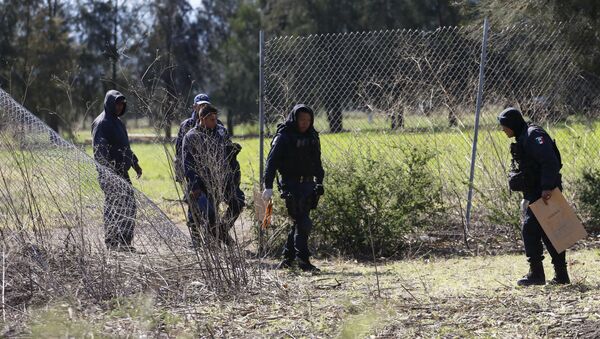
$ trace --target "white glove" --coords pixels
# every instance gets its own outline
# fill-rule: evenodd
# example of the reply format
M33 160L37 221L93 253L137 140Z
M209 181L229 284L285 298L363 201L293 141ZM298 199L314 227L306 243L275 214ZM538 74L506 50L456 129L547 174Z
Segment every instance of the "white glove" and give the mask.
M262 194L262 196L263 200L267 201L271 199L273 195L273 190L271 189L265 189Z

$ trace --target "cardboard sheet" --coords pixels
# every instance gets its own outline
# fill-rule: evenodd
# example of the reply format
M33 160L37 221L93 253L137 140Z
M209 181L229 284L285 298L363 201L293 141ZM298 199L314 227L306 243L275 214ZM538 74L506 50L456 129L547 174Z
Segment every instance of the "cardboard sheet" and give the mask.
M547 202L547 206L541 198L529 205L537 219L555 248L559 253L570 247L579 240L584 238L588 235L582 224L576 215L574 210L564 197L560 190L557 188L552 191L551 197Z

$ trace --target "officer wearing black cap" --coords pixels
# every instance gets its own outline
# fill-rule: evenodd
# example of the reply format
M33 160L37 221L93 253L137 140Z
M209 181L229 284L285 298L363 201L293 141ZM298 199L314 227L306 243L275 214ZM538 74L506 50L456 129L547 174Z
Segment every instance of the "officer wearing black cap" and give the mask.
M192 115L181 123L175 142L175 155L174 159L175 175L176 181L183 183L184 173L182 157L183 158L182 150L183 139L187 132L196 126L198 119L198 112L204 107L211 104L209 96L204 93L199 93L194 97Z
M554 188L562 188L560 170L562 166L560 154L554 141L541 127L527 124L520 111L515 108L507 108L499 114L498 119L503 130L508 137L516 137L516 142L511 145L514 167L509 176L509 185L511 190L523 192L524 203L522 207L525 209L522 225L522 233L526 255L530 265L529 273L517 282L518 286L542 285L546 283L544 270L542 264L544 243L551 257L555 272L555 276L550 283L555 284L570 284L566 261L565 252L558 253L543 230L528 204L541 198L545 203L550 197Z
M324 192L323 185L324 171L322 166L319 134L313 127L314 121L314 113L307 105L298 104L291 111L286 122L279 125L268 156L265 171L265 189L263 193L263 199L267 200L271 199L273 192L273 184L277 170L281 175L279 189L286 202L287 211L293 222L283 251L284 259L277 268L290 268L297 258L299 267L304 271L320 271L309 260L308 238L312 227L312 222L310 218L310 210L315 208L319 198Z

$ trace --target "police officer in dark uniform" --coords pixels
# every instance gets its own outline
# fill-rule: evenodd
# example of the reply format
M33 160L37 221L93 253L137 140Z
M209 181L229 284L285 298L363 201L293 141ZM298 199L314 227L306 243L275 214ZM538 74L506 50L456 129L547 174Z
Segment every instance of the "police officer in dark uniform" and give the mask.
M522 191L524 200L522 204L523 211L522 232L525 250L530 266L529 273L517 282L518 286L542 285L546 283L542 262L543 258L543 243L551 256L556 276L551 280L551 284L570 284L567 266L565 252L558 253L543 230L528 204L541 198L545 203L550 197L554 188L562 189L560 170L562 166L560 155L555 143L541 127L527 124L520 111L514 108L507 108L499 114L498 119L503 130L508 137L516 137L516 142L511 145L514 167L509 176L509 184L512 191Z
M198 113L198 124L187 133L183 139L182 147L184 171L187 184L187 195L189 200L188 223L194 247L200 244L201 225L207 227L210 234L227 245L233 245L233 239L229 234L230 229L241 213L244 206L245 198L244 194L239 187L240 181L239 163L235 159L239 150L231 141L226 128L218 124L216 108L210 105L205 105ZM217 220L217 207L222 200L229 206L221 220Z
M211 104L209 96L204 93L199 93L194 97L192 109L192 115L181 123L175 142L175 155L174 162L176 181L183 183L184 174L182 157L183 157L182 151L183 139L187 132L196 126L198 119L198 112L204 107Z
M281 175L281 180L278 184L281 195L285 200L288 213L293 222L283 252L284 259L277 268L288 268L292 266L296 258L300 269L306 271L320 271L309 260L308 238L312 227L312 222L310 218L310 210L316 208L319 197L324 193L323 185L324 171L322 166L319 134L314 128L314 114L311 108L298 103L291 111L286 122L279 125L268 156L265 171L265 189L263 193L263 199L268 200L273 196L273 184L277 170Z
M116 90L110 90L105 94L104 111L92 122L92 141L94 158L100 164L105 166L130 184L131 184L128 171L131 167L136 171L138 179L142 174L142 170L135 155L131 149L126 128L120 118L127 110L126 97ZM132 245L134 231L134 222L136 214L136 205L133 188L129 185L123 185L115 180L103 170L98 168L100 186L105 194L104 216L105 232L105 241L107 248L114 250L129 251L136 251Z

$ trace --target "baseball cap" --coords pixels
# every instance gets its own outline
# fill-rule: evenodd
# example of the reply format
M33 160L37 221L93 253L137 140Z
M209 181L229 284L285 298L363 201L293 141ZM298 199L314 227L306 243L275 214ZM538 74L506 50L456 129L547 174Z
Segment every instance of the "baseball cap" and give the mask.
M204 93L199 93L201 94L196 95L194 99L194 103L195 105L202 104L210 104L210 99L208 95Z

